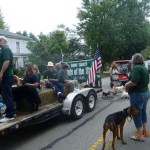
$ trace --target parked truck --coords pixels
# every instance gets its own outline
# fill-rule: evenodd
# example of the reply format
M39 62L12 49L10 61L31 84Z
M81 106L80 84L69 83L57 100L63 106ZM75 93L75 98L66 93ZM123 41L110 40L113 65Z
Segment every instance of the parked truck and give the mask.
M79 119L83 117L84 112L90 112L94 110L95 108L97 97L97 92L100 92L101 90L102 89L87 88L83 88L81 89L75 89L74 92L68 94L66 98L63 103L59 103L57 99L58 98L53 97L53 99L51 95L53 93L52 89L44 89L39 93L42 102L39 107L39 110L31 113L29 112L25 112L17 113L15 119L6 123L0 123L0 136L4 135L15 130L25 127L41 123L45 122L50 119L59 115L62 114L68 115L74 119ZM46 97L44 96L47 95Z

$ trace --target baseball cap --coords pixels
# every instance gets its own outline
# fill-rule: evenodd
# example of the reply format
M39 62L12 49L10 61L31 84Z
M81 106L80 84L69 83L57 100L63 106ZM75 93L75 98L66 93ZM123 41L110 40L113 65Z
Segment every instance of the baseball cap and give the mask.
M4 39L7 43L8 39L4 36L0 36L0 39Z
M47 65L48 66L54 66L52 62L49 61Z

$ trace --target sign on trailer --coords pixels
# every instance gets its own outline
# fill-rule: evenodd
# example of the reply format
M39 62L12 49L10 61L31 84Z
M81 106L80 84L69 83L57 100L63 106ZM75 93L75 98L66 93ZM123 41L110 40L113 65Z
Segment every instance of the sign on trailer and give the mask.
M69 68L68 73L71 78L71 79L76 80L78 80L79 83L82 83L87 81L90 69L91 69L92 61L94 60L90 59L88 60L76 61L64 62L66 63L70 66L70 70ZM95 86L100 87L101 87L101 74L99 70L96 75L96 77Z

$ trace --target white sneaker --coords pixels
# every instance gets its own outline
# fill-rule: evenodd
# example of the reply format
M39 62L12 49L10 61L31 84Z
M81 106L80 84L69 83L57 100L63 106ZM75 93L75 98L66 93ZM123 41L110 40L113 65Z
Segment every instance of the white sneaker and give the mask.
M2 114L1 115L2 118L6 117L6 113L4 113ZM16 116L16 112L13 116L14 118Z
M14 117L10 118L5 117L1 119L0 118L0 123L5 123L9 121L14 119Z

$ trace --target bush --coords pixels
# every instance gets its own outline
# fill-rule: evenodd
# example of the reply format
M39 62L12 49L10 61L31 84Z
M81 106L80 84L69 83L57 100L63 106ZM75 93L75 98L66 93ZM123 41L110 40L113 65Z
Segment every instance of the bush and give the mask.
M13 68L14 75L17 75L19 77L23 77L24 75L24 69L22 68L15 68L14 70Z

